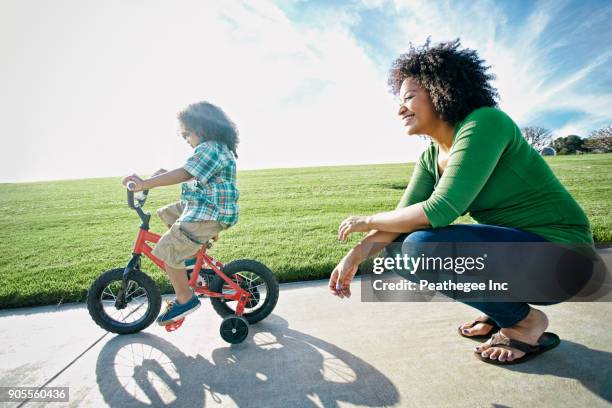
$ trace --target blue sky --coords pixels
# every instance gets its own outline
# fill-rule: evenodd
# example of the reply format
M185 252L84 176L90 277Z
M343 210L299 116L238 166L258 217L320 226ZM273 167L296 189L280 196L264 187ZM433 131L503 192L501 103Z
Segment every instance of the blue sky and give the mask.
M460 37L464 43L491 56L496 56L498 47L512 53L524 47L529 50L526 59L515 58L512 62L517 69L522 65L528 70L524 75L536 78L524 85L520 83L511 86L527 87L547 95L545 99L520 115L521 126L537 125L553 129L560 136L567 130L575 129L582 137L587 137L589 131L612 122L610 104L580 104L591 95L598 98L609 96L612 85L612 3L608 1L435 1L317 1L282 1L278 3L283 10L297 24L313 27L337 23L346 27L371 59L385 72L399 53L405 51L407 42L422 43L423 37L430 36L436 42ZM492 72L502 71L502 80L512 83L512 67L492 65ZM571 98L573 94L582 94L577 100L558 103L556 97ZM528 39L528 43L516 42L516 38ZM429 28L425 27L427 21L435 22ZM516 102L504 100L502 91L502 104ZM409 24L419 28L413 30L408 29ZM517 98L517 103L530 104ZM482 40L487 43L485 52Z
M550 128L557 137L572 134L587 136L590 131L612 122L612 27L612 3L608 1L376 1L279 1L120 0L5 0L0 5L0 50L4 59L0 67L0 101L2 145L0 151L0 182L112 176L180 166L191 150L176 135L176 111L188 103L205 99L221 105L237 124L241 133L239 169L415 161L427 143L423 139L405 136L396 115L396 101L387 91L386 78L390 63L412 43L421 44L430 36L434 42L460 38L464 46L476 49L492 68L501 97L500 105L520 126L535 125Z

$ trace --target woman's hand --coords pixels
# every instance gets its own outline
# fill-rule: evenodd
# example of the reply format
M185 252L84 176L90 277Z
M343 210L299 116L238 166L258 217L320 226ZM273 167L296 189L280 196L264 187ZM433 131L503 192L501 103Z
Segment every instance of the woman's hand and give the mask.
M161 174L167 173L168 171L162 168L158 170L154 173L153 173L151 177L154 177Z
M357 232L367 232L371 230L369 226L369 217L361 216L350 216L343 221L340 225L338 231L338 239L345 242L349 234Z
M344 257L334 269L331 274L328 286L332 294L341 298L345 297L350 298L351 294L350 288L350 284L358 269L359 263L350 253Z
M132 182L135 184L135 188L131 190L135 192L136 192L144 190L144 182L138 175L134 174L131 175L123 178L122 180L122 184L127 187L128 182Z

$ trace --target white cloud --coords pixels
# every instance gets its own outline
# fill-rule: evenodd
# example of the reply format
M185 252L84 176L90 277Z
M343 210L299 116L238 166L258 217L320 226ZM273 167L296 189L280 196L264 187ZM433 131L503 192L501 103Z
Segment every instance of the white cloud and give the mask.
M190 151L175 135L175 111L189 102L206 99L219 104L238 125L241 135L239 168L252 168L329 164L406 161L415 159L423 146L423 141L402 137L402 128L395 117L395 105L377 68L342 24L313 28L295 25L274 3L184 2L179 6L158 2L139 7L121 2L72 2L64 9L57 9L50 19L46 17L55 6L39 2L39 13L4 29L4 35L16 39L7 46L12 67L25 66L13 79L2 74L2 85L9 88L0 101L0 108L12 112L1 125L2 133L16 136L4 141L0 178L7 180L101 176L180 165ZM18 10L11 18L19 18L20 2L11 5ZM21 151L31 158L25 162L18 158ZM19 51L26 43L30 50L28 54ZM38 24L43 24L44 32L35 32ZM14 103L20 93L23 101ZM43 57L45 65L36 64Z

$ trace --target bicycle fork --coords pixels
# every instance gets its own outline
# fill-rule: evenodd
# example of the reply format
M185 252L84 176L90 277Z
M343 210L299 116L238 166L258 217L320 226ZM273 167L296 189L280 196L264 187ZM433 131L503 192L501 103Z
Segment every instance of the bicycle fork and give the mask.
M132 257L124 270L123 274L120 288L116 298L115 305L116 309L124 309L127 305L126 299L127 285L131 272L136 268L140 269L140 254L134 253Z

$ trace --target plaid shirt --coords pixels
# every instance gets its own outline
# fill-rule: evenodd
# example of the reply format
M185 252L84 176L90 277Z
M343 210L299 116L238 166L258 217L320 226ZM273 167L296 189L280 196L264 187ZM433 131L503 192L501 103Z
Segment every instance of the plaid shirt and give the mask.
M196 146L194 153L187 161L183 168L195 178L182 184L181 202L186 206L178 221L192 222L196 221L213 220L232 226L238 222L239 207L237 203L239 195L236 185L236 164L233 154L224 143L206 141Z

